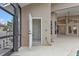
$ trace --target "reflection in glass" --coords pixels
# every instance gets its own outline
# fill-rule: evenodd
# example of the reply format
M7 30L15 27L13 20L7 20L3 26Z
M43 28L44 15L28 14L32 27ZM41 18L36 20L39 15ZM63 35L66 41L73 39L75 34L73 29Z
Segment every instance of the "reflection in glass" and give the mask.
M73 29L73 33L76 34L77 34L77 28L74 24Z
M71 26L68 27L69 33L73 33L72 32Z
M2 35L1 33L1 36L10 35L13 35L13 16L12 16L4 11L0 9L0 32L5 32L5 35L4 34Z
M58 24L66 24L66 19L63 17L59 17L57 21Z

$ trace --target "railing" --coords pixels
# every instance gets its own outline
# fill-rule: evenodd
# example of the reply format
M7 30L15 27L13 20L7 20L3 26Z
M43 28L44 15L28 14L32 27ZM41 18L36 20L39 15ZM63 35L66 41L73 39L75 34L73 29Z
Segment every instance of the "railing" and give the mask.
M3 35L5 36L1 35L0 36L0 55L2 55L6 53L13 48L13 37L12 32L4 32L7 33Z

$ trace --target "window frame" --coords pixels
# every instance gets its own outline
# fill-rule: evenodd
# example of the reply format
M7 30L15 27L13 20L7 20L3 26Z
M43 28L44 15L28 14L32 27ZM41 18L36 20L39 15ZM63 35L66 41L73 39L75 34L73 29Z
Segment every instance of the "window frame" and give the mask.
M11 37L9 36L13 37L13 49L12 49L3 55L4 56L9 55L13 52L18 51L18 43L17 45L18 41L18 15L17 10L19 6L20 12L20 47L21 45L21 9L19 5L20 4L14 3L10 3L10 4L14 9L14 14L13 14L4 8L5 7L0 6L0 10L1 9L6 12L13 16L13 35L7 36L0 37L2 38L0 39L4 38Z

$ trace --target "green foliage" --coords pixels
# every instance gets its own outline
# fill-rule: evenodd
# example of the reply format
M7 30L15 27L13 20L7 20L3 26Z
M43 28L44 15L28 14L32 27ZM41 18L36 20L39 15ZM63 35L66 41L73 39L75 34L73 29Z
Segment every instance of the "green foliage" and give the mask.
M12 22L8 21L7 24L7 26L6 24L3 30L3 31L7 31L8 29L11 30L13 26L13 22L11 21Z

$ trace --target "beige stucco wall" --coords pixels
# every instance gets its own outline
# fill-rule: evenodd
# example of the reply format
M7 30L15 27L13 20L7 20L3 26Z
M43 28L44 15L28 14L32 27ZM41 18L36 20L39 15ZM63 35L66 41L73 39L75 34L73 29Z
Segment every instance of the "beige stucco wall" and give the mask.
M51 4L46 3L48 4L45 3L45 4L40 3L42 4L38 3L40 4L31 4L27 6L23 7L22 8L22 46L28 46L28 39L29 39L28 35L29 29L28 31L29 27L29 24L28 26L29 22L29 13L33 14L32 15L32 17L42 17L41 24L42 28L41 26L41 37L42 35L41 41L42 45L47 45L49 43L50 45L51 41L50 27L51 13ZM48 41L48 42L47 43L47 41Z

